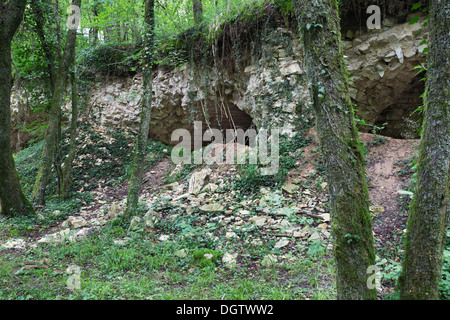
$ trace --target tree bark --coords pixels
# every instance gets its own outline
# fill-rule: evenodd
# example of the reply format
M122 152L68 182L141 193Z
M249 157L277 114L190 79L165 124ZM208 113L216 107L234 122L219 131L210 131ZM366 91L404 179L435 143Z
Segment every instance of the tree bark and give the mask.
M98 0L94 0L93 3L93 12L95 23L98 23L99 8L99 4ZM99 36L99 30L97 26L96 26L92 28L93 38L93 45L96 46L98 42Z
M430 32L428 43L429 46L427 80L424 109L424 119L417 171L417 179L414 196L411 204L407 228L403 266L398 287L401 299L410 300L434 300L439 298L438 290L442 267L442 256L446 241L446 230L450 217L449 211L450 187L449 167L450 159L450 52L450 3L447 1L431 0L429 24Z
M377 299L376 289L368 286L368 268L375 265L375 256L373 244L372 224L369 209L369 200L363 156L357 130L354 121L354 113L348 89L348 82L344 57L340 42L340 35L338 11L336 0L294 0L296 14L300 24L304 47L306 70L310 84L310 88L316 120L316 127L325 164L330 199L331 227L335 243L334 248L337 276L337 298L348 300Z
M202 22L203 18L203 11L202 0L193 0L193 10L194 20L194 24L199 24Z
M62 183L62 189L61 194L63 199L67 198L68 190L70 185L71 175L71 171L73 163L76 153L77 149L77 145L76 140L77 135L78 109L78 95L76 73L74 72L71 73L72 105L72 115L70 133L70 140L69 153L64 164L64 167Z
M35 24L35 31L38 36L42 49L47 60L47 68L49 73L50 89L50 98L53 93L56 74L55 66L58 60L57 57L57 49L53 46L51 42L46 35L46 32L44 28L45 21L44 19L45 15L43 5L41 0L37 1L32 1L30 4L32 14Z
M140 115L140 130L136 141L133 168L128 191L127 206L125 216L128 220L135 213L138 207L138 203L143 174L145 167L145 160L147 148L150 122L152 102L152 72L154 41L154 29L155 25L154 18L154 0L145 0L144 41L145 50L143 60L144 65L143 70L143 96Z
M70 29L68 32L66 46L63 57L56 76L54 90L49 115L49 121L45 139L44 148L38 173L33 191L33 197L34 201L42 205L45 203L45 194L47 186L56 149L60 109L62 104L66 88L66 82L70 66L74 60L77 31L76 29ZM81 7L81 0L72 0L72 4Z
M19 26L23 18L26 2L25 0L6 1L0 0L0 214L7 216L34 214L34 210L31 204L24 195L21 188L18 175L15 166L11 148L11 116L10 105L11 83L11 44L13 37Z

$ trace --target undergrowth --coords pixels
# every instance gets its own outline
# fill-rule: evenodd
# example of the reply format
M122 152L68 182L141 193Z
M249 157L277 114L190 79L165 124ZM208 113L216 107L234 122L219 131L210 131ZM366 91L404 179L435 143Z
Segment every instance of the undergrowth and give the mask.
M253 164L247 164L237 165L237 172L239 177L233 178L232 187L235 191L240 191L242 195L246 195L255 191L259 191L259 187L276 187L280 188L283 183L286 179L290 170L295 168L297 164L302 158L302 154L303 148L309 145L312 141L310 137L306 137L305 134L306 127L301 130L292 138L285 136L280 136L279 153L279 167L277 172L273 175L261 175L261 165ZM248 161L248 154L247 156L247 163Z

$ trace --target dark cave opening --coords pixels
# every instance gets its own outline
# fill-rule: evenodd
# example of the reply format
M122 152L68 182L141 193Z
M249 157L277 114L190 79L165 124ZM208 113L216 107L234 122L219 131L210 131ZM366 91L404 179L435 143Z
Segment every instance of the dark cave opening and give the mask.
M418 131L420 127L419 121L421 117L420 112L415 112L423 103L421 96L425 89L425 82L421 81L422 75L413 78L405 89L399 92L396 92L392 98L392 103L385 107L375 120L374 125L380 129L380 134L386 136L399 139L415 139L419 138Z

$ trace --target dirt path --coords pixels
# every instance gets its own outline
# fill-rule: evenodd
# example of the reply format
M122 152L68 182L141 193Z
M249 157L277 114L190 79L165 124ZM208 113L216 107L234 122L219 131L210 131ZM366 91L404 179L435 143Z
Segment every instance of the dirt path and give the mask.
M394 232L406 225L407 215L400 215L401 205L398 200L398 191L404 189L405 184L410 179L410 175L404 176L397 174L402 168L402 164L408 163L416 150L418 144L418 140L403 140L383 137L384 142L369 147L370 151L366 158L368 162L366 166L366 170L369 180L368 184L369 188L369 195L372 205L379 206L384 208L384 212L379 213L374 219L374 232L383 245L387 241L395 241ZM377 138L374 135L361 133L361 140L367 144Z
M413 140L395 139L388 137L381 137L367 133L360 133L360 139L368 146L369 152L366 157L367 160L366 171L368 178L369 196L372 206L383 207L384 211L376 215L373 220L373 229L379 246L384 247L387 242L393 242L398 241L398 233L405 227L407 219L407 215L401 213L402 206L398 199L398 191L404 189L405 185L411 178L411 174L401 175L398 174L411 159L418 147L419 140ZM303 154L306 160L298 175L301 176L306 176L310 173L315 171L314 160L319 155L318 150L318 140L316 131L312 128L309 133L315 142L306 147Z

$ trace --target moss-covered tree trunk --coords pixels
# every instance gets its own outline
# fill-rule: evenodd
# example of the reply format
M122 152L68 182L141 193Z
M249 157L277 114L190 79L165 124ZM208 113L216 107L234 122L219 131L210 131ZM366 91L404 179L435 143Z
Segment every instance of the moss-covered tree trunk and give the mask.
M33 191L33 198L36 203L43 204L45 203L45 194L51 172L52 164L56 150L57 137L59 129L59 119L60 109L64 98L66 87L68 74L70 66L74 60L77 33L77 29L69 29L64 54L57 73L54 87L54 91L50 107L49 118L44 147L38 173ZM81 0L72 0L72 4L81 7Z
M11 113L10 109L11 87L11 44L13 37L19 26L22 20L25 8L26 0L14 0L6 1L0 0L0 214L9 216L33 214L34 210L31 204L26 198L23 193L20 185L12 154L11 145Z
M69 152L67 157L64 163L64 167L62 183L62 188L61 193L62 199L67 197L71 179L71 172L77 149L77 144L76 140L77 136L77 126L79 110L78 109L78 95L77 84L76 73L75 71L70 74L71 80L72 108L72 115L70 131L70 139Z
M446 1L432 0L430 8L429 29L430 27L427 80L424 110L424 119L417 171L417 182L413 200L411 205L407 227L405 254L402 271L398 287L401 299L426 300L434 300L438 298L438 287L441 276L443 250L446 242L446 230L450 217L450 208L449 204L450 194L449 188L450 180L449 174L450 154L450 54L450 3Z
M145 0L144 43L145 47L143 61L143 97L141 105L140 118L140 130L136 139L134 159L132 174L128 191L127 205L125 217L129 218L135 213L138 207L138 203L143 174L145 167L145 160L147 152L147 148L150 122L152 103L152 72L154 41L154 0Z
M337 274L337 299L377 299L376 289L368 286L368 268L375 264L371 218L369 210L369 200L363 156L358 134L355 126L353 109L348 90L348 82L344 57L340 42L339 17L335 0L294 0L296 12L302 31L306 67L316 120L316 127L325 164L328 185L332 232L335 242L334 248Z
M193 2L193 10L194 20L194 24L198 24L202 22L203 18L203 9L202 0L192 0Z

